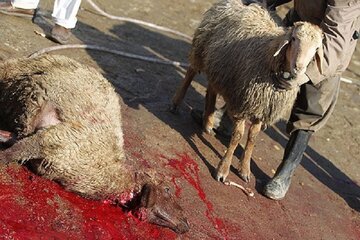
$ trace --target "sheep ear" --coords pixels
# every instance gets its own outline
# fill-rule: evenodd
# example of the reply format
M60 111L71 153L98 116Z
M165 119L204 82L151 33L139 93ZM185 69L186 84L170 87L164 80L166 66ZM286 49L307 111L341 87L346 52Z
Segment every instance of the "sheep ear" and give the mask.
M278 56L281 51L285 46L289 44L289 40L287 39L285 39L274 54L273 56L275 57Z
M145 184L142 189L141 191L141 195L140 206L142 207L149 208L155 205L156 201L156 188L154 185L150 184Z
M320 46L317 51L315 55L316 63L320 73L323 74L323 67L324 57L323 48L324 47Z

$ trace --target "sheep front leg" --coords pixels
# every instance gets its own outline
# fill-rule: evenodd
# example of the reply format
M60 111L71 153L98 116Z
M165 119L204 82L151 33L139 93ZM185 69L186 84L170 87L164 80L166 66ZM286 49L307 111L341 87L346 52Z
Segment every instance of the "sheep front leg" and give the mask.
M28 137L27 137L15 142L12 146L2 151L0 151L0 162L7 163L13 162L17 162L24 163L31 159L42 159L43 157L42 148L39 143L39 137L41 140L41 136L38 135L40 134L35 134Z
M172 100L172 105L170 108L170 112L175 113L179 112L178 111L179 106L183 100L187 90L196 74L196 71L190 66L187 71L184 79L181 85L177 90Z
M249 182L250 180L250 172L251 174L250 167L250 162L253 150L255 144L255 140L257 136L261 129L262 123L261 121L257 120L256 120L252 122L252 124L249 129L247 142L246 145L244 152L243 152L238 170L240 172L240 176L245 182Z
M214 89L210 83L209 82L206 94L205 105L205 107L203 119L203 129L206 133L214 135L214 130L213 132L215 117L215 107L217 95L216 91Z
M245 120L241 119L241 120L236 119L238 120L235 120L232 135L229 146L225 155L222 160L219 164L217 170L217 175L216 177L217 181L221 181L224 182L229 173L233 155L235 150L239 143L244 133L245 127Z

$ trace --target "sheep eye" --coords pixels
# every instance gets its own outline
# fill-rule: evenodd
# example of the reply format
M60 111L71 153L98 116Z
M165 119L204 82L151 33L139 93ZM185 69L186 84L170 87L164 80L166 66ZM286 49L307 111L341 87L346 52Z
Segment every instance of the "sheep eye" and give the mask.
M295 37L292 37L291 40L294 41L295 41Z

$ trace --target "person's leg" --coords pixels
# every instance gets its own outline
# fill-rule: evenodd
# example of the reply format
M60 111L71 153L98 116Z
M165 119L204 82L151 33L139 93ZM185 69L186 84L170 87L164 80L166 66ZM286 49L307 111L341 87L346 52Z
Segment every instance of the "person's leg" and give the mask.
M290 186L292 176L296 168L300 163L309 141L312 132L304 130L297 130L291 134L288 142L286 146L283 159L274 176L265 186L264 191L264 195L272 199L277 200L284 198Z
M38 7L39 1L40 0L11 0L11 3L13 7L23 9L36 9Z
M10 1L11 0L4 2L0 2L0 13L13 16L24 17L33 18L35 13L35 9L36 9L39 3L39 0L14 0Z
M59 43L64 44L68 41L71 35L71 29L75 28L77 20L76 16L80 6L81 0L55 0L52 16L55 22L55 26L52 30L51 35L54 40Z
M307 146L312 133L324 126L334 109L339 90L340 82L340 77L335 77L326 80L315 86L310 83L303 85L292 112L288 125L288 132L291 134L289 140L286 146L283 159L274 176L265 186L264 191L264 195L272 199L279 200L285 197L291 183L291 178L296 168L300 163Z
M54 19L55 24L56 24L65 28L70 29L75 28L77 20L76 16L80 6L81 0L55 0L54 5L52 16Z

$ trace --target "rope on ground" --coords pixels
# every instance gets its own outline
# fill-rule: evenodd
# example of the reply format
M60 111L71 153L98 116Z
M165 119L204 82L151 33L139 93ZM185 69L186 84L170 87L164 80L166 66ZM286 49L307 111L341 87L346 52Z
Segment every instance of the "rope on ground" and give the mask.
M155 29L165 32L172 33L172 34L180 36L186 39L191 41L192 39L192 37L178 31L165 27L161 26L151 23L136 19L124 17L116 16L108 14L99 7L91 0L87 0L87 1L99 14L104 16L110 19L122 21L130 22L149 27Z
M345 83L356 85L360 86L360 81L356 79L349 78L343 77L342 76L340 80Z
M93 50L105 52L128 58L160 64L176 66L186 67L190 66L186 63L181 62L166 60L161 60L156 58L133 54L117 50L110 49L105 47L95 45L81 44L71 44L67 45L61 45L44 48L40 50L35 52L28 56L29 58L33 58L43 54L55 51L67 49L80 49Z

